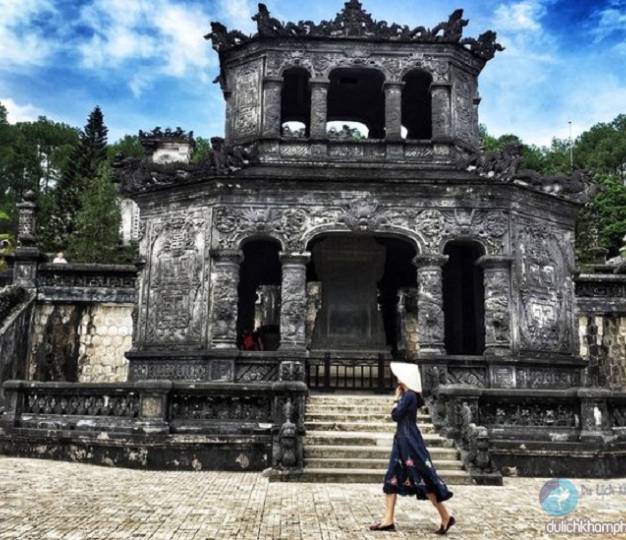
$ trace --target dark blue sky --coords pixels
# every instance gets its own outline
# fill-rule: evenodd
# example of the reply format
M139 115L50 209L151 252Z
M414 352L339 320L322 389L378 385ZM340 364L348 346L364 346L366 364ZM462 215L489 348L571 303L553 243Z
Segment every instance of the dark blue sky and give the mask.
M0 101L8 108L11 121L28 120L41 115L76 126L82 126L96 103L102 107L112 140L141 129L179 126L205 137L223 133L224 104L218 87L211 83L218 71L218 58L202 36L210 31L210 21L217 20L247 33L255 31L250 17L256 12L256 2L245 0L0 0ZM598 122L608 122L621 113L626 113L626 0L362 0L365 9L377 20L432 27L460 6L471 21L464 34L475 37L489 28L497 31L499 41L508 48L488 64L480 78L480 119L492 134L516 133L527 143L548 144L553 136L567 138L571 121L574 136ZM346 0L267 0L272 15L282 20L332 19Z

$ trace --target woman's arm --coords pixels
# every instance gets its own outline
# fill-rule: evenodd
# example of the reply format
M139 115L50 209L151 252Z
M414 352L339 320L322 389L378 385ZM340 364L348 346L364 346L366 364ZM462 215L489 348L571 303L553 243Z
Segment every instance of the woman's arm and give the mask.
M410 391L404 393L398 404L392 411L391 415L393 420L397 422L403 417L410 408L415 406L417 400L417 396L414 392Z

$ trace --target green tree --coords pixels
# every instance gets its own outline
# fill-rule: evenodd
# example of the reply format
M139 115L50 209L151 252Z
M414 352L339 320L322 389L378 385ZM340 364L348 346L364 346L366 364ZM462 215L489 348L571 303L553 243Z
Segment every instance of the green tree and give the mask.
M50 213L43 222L48 226L41 230L40 238L42 247L47 250L54 251L64 250L77 228L76 217L81 210L84 202L83 194L88 192L91 180L101 175L101 167L107 160L107 134L108 130L104 123L104 117L100 108L96 106L90 114L84 129L80 133L78 143L69 156L67 167L56 185L54 201L50 208Z
M107 152L108 158L111 163L114 161L116 154L121 153L126 157L142 159L146 155L137 135L125 135L123 138L112 144L108 147Z
M590 169L601 174L614 174L626 181L626 114L620 114L611 123L598 123L579 137L573 150L576 166Z
M603 191L595 195L592 200L580 213L577 225L577 254L581 263L593 262L594 255L593 249L599 247L608 249L608 256L613 257L618 255L624 243L623 239L626 234L626 187L621 179L614 175L596 175L595 181L603 187Z
M38 205L44 208L48 206L52 190L67 164L69 154L78 141L78 134L77 130L65 124L58 123L42 117L33 122L22 122L12 125L8 124L6 117L6 109L0 105L0 195L0 209L9 216L9 227L15 229L17 225L17 212L16 205L22 198L26 191L34 191Z
M195 140L195 147L192 154L190 158L191 163L196 163L206 156L208 156L212 152L210 140L202 137L196 137Z
M121 217L115 189L111 176L111 170L109 165L107 163L100 165L98 174L86 180L85 185L86 189L79 195L80 201L80 210L76 213L74 234L68 239L67 250L69 259L74 262L95 263L107 263L114 262L117 258L117 250Z

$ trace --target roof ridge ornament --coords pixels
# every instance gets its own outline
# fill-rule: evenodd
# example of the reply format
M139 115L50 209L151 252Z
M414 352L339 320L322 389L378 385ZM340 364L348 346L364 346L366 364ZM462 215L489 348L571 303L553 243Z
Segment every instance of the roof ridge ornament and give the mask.
M333 21L322 20L318 25L309 20L284 23L272 17L265 3L258 3L258 13L251 19L257 23L257 35L247 36L237 30L229 31L222 23L211 22L212 32L206 35L204 39L211 39L215 50L222 52L258 37L289 37L294 38L303 37L326 38L373 38L380 40L426 43L452 43L461 45L476 56L487 61L494 57L495 53L505 49L496 40L496 32L486 31L477 38L463 38L463 28L468 25L468 20L463 18L463 9L456 9L447 20L437 24L432 30L420 25L412 29L406 25L389 24L385 21L375 21L358 0L348 0Z

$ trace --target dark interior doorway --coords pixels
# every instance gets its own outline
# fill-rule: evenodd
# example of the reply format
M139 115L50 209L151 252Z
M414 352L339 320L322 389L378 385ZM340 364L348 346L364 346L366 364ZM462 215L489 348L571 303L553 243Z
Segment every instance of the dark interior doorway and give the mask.
M257 288L262 285L281 285L282 273L282 268L279 258L280 246L277 242L270 240L253 240L246 243L242 248L244 256L240 269L240 279L238 289L238 306L237 335L240 340L245 330L254 330L255 314L255 304L257 300Z
M400 323L398 313L399 289L407 287L417 288L417 271L411 260L416 256L416 248L410 243L400 238L375 236L375 241L384 247L386 252L383 274L377 285L378 304L382 317L386 343L395 358L398 354L399 346L398 339L400 334L399 329ZM307 264L307 282L320 281L313 259ZM307 250L311 251L315 250L315 246L329 236L323 236L315 239L309 243Z
M444 254L449 256L449 260L443 268L443 300L445 324L445 347L448 355L480 355L484 353L485 345L484 306L484 293L483 270L476 262L484 253L484 249L480 244L460 241L452 241L445 246Z

